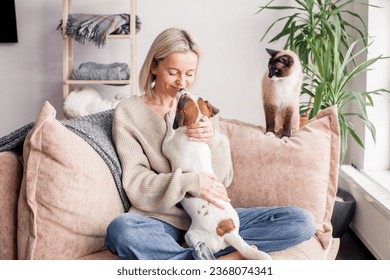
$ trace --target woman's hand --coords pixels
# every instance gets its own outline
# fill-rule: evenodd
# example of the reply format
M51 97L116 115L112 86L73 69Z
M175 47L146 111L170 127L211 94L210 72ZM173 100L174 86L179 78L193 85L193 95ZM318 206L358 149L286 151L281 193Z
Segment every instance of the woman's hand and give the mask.
M214 135L214 129L213 125L211 121L207 116L203 116L200 121L191 125L187 127L186 135L188 136L191 141L205 142L207 143L211 141Z
M200 188L199 197L203 199L204 199L210 203L223 210L224 206L218 203L217 199L223 200L229 202L230 202L226 189L222 183L218 181L217 177L214 175L206 173L200 173Z

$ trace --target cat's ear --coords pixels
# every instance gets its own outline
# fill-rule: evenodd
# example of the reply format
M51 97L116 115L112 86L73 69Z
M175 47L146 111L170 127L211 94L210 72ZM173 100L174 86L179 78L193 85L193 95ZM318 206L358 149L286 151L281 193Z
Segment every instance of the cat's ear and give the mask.
M276 56L279 51L271 49L266 48L266 50L271 57L272 57Z

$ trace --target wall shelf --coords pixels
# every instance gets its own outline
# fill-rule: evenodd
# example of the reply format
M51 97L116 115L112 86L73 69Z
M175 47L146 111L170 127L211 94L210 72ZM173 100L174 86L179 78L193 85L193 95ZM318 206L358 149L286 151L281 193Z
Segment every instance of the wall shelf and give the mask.
M62 13L63 46L63 100L65 100L71 91L73 91L75 85L130 85L130 95L136 94L137 90L137 79L136 56L137 54L136 49L137 45L136 38L137 38L136 31L136 20L137 0L123 0L126 1L130 1L130 34L113 34L107 36L107 40L120 40L122 39L130 42L129 50L130 54L130 59L129 63L130 71L130 80L74 80L71 78L74 70L74 40L65 34L68 17L72 12L72 0L63 0Z

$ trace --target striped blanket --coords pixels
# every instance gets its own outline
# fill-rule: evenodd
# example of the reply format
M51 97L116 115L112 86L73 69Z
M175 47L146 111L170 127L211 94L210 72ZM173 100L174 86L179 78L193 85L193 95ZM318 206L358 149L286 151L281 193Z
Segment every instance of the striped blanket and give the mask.
M112 34L130 34L130 15L123 13L121 14L111 14L107 15L91 14L70 14L68 17L65 34L69 36L78 42L83 44L87 41L93 41L99 48L105 46L107 35ZM139 32L141 28L141 22L138 16L136 16L136 32ZM58 30L62 30L62 19L56 29Z

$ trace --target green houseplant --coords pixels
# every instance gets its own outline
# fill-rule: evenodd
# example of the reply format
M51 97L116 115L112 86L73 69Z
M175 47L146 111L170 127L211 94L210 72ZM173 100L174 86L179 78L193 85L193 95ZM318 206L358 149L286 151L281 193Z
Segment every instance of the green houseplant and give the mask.
M309 119L313 118L320 110L334 105L338 107L341 141L340 159L342 163L347 149L347 136L349 135L364 149L364 144L350 122L351 118L357 118L365 124L375 141L375 128L368 118L366 108L374 105L372 96L377 94L388 93L387 89L379 89L372 91L361 91L351 87L351 81L357 76L367 71L377 61L384 58L380 56L358 63L359 58L365 55L369 46L366 25L361 17L348 8L354 1L328 0L295 0L295 6L273 5L279 0L271 0L265 5L260 7L259 13L269 10L286 10L290 15L277 19L269 26L261 40L263 40L270 31L276 29L277 25L284 22L284 27L268 42L272 43L281 39L286 39L284 47L297 53L301 60L306 77L302 89L302 94L309 96L309 100L301 103L300 109L302 114L308 114ZM349 104L357 104L358 111L350 112L346 109ZM361 28L352 23L354 19L360 22ZM352 40L354 31L359 36L358 40ZM347 14L350 20L346 19Z

